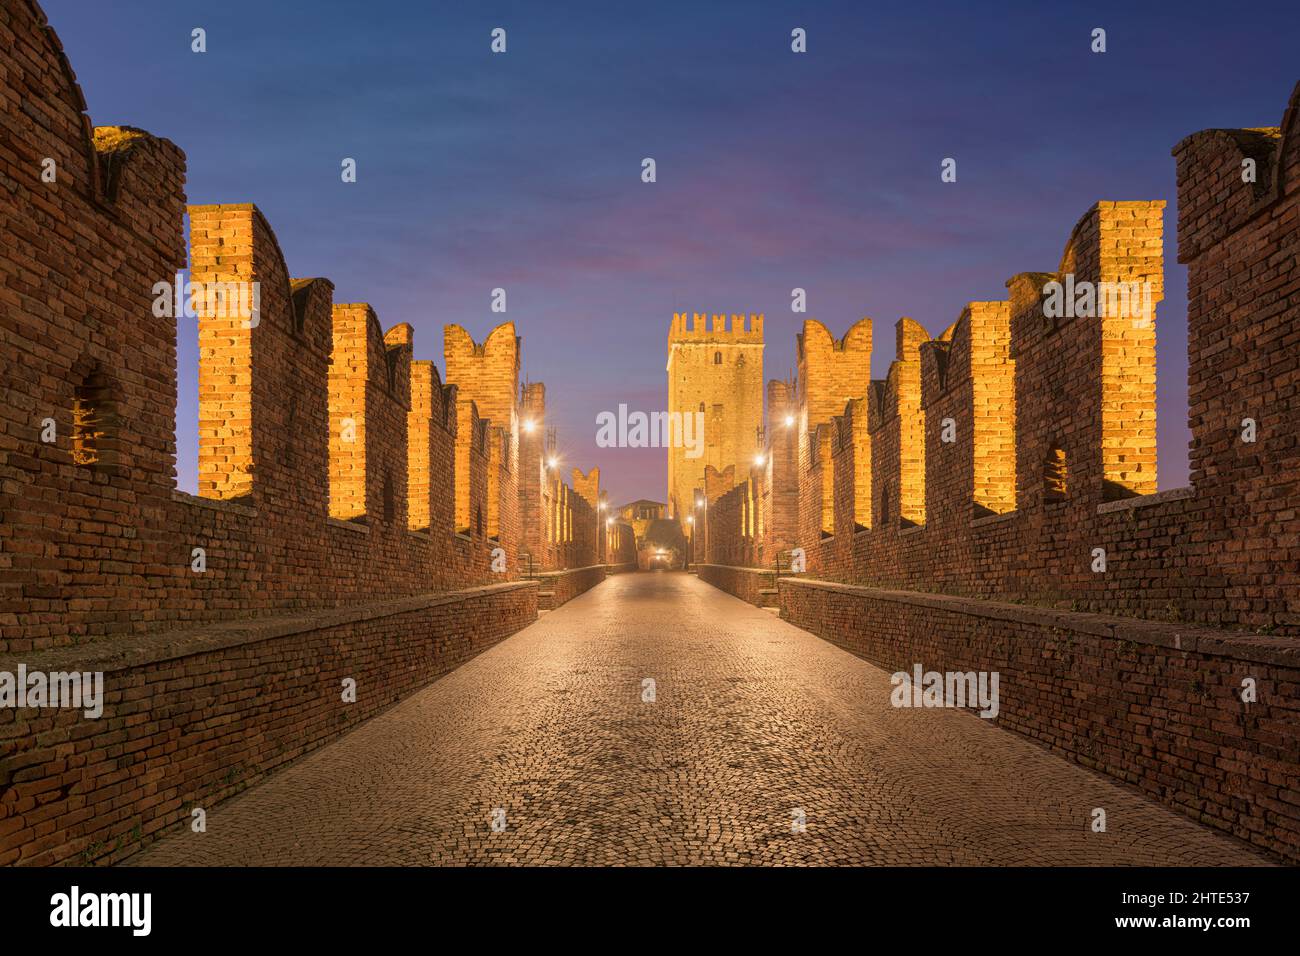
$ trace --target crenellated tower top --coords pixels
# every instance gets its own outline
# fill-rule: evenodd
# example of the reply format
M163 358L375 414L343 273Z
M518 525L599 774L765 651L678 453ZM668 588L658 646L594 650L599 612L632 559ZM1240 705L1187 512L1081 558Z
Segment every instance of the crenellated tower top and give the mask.
M669 347L677 343L763 344L764 313L691 313L679 312L674 314L668 338Z

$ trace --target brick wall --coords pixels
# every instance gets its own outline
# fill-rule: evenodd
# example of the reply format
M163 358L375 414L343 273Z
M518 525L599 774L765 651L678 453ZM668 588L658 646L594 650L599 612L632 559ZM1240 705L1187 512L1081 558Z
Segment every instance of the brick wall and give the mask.
M1154 311L1162 297L1162 202L1098 202L1075 225L1055 273L1023 273L1008 280L1008 301L973 303L935 340L908 318L896 326L896 357L885 380L866 383L870 324L863 319L837 344L819 323L807 322L800 337L796 540L750 540L743 506L723 495L709 510L708 553L714 563L773 566L772 553L787 546L804 549L808 572L825 579L1292 635L1300 633L1300 358L1300 272L1297 234L1295 95L1279 130L1198 133L1178 145L1180 257L1189 267L1189 382L1193 437L1191 487L1156 493ZM1140 289L1145 293L1097 315L1052 316L1046 291L1053 282L1080 288ZM760 499L771 494L772 471L787 455L781 434L769 424L767 467L750 469ZM1258 158L1261 183L1241 182L1242 158ZM1242 441L1245 421L1255 422L1256 441ZM1223 217L1210 198L1229 190ZM744 472L735 475L737 500L746 495Z
M716 564L702 564L698 566L699 579L756 606L777 607L776 572L772 569Z
M521 426L518 447L520 552L525 573L580 569L607 562L603 514L599 509L604 497L599 487L600 467L592 467L586 472L572 468L572 484L564 482L553 430L546 426L545 386L541 383L528 383L521 389Z
M579 468L573 468L571 475L573 488L576 494L580 495L588 504L594 508L601 502L600 485L600 472L599 467L592 467L585 475Z
M208 809L251 786L271 772L349 730L536 619L537 585L518 582L267 620L211 625L166 636L132 635L111 643L0 657L0 670L13 671L19 659L31 669L104 671L104 714L89 721L77 710L0 709L0 865L117 862L190 820L193 807ZM343 701L344 678L355 680L355 703Z
M934 595L784 578L779 583L781 614L786 619L890 671L911 671L918 662L929 672L999 672L999 726L1028 736L1071 760L1117 778L1187 815L1294 861L1300 861L1300 776L1296 767L1300 735L1300 640L1231 635L1220 631ZM1258 701L1244 704L1240 694L1246 677L1255 679ZM1081 828L1091 808L1080 808Z
M0 7L0 76L5 87L0 175L9 186L0 192L0 231L5 236L0 297L0 542L0 648L52 643L75 631L119 629L158 605L147 593L150 563L160 557L149 533L125 533L128 525L166 526L174 455L175 321L154 315L152 289L158 281L171 281L185 259L180 227L184 211L184 155L174 144L125 127L90 128L83 97L57 39L34 4L9 0ZM95 466L75 463L73 412L81 394L95 414L101 436ZM41 181L46 158L54 161L55 182ZM41 441L47 419L57 428L56 442ZM107 521L88 520L107 501Z
M541 481L519 480L518 340L510 323L495 329L481 347L456 325L446 328L447 386L431 363L414 361L414 336L405 323L386 331L366 303L336 304L328 279L290 277L272 227L254 205L189 206L192 284L258 289L256 318L199 297L199 495L175 491L176 315L157 308L156 284L173 282L186 261L182 239L184 158L179 149L142 131L113 127L91 131L79 90L54 36L33 4L13 0L5 5L6 78L23 96L4 100L16 148L2 157L7 178L23 187L6 193L0 208L5 233L19 240L5 247L7 302L0 340L6 387L0 405L0 651L21 651L232 618L370 601L517 577L524 513L544 508ZM596 562L595 520L553 493L550 567L584 567ZM496 547L507 551L505 578L490 569ZM45 157L56 160L56 182L40 181ZM206 570L192 570L200 549Z
M544 566L547 559L547 516L544 495L546 480L544 459L546 454L545 384L539 382L524 384L521 394L521 413L522 421L519 445L518 477L520 493L521 553L535 566Z
M1163 296L1161 202L1099 202L1075 225L1056 273L1021 273L1008 281L1008 301L971 303L954 324L933 340L907 318L897 325L896 356L887 377L846 395L827 423L820 398L845 380L806 361L799 371L798 547L806 552L808 578L779 578L782 616L889 669L1001 670L1004 725L1133 785L1200 820L1300 860L1300 722L1295 705L1300 647L1300 227L1300 89L1297 85L1279 129L1198 132L1175 147L1179 197L1179 258L1188 265L1191 486L1156 493L1154 311ZM707 534L711 559L732 568L702 568L700 577L749 600L762 580L744 512L744 475L711 506ZM1073 317L1048 314L1048 284L1068 282L1144 288L1127 310ZM769 462L788 454L769 429ZM1258 183L1241 180L1245 159L1257 162ZM1242 680L1257 683L1258 702L1242 701ZM772 480L772 465L750 471L759 485Z
M773 380L768 383L764 457L762 465L757 468L758 489L763 530L759 537L760 559L769 562L777 552L789 551L798 537L799 497L798 463L800 414L797 398L797 382Z
M539 610L552 610L604 581L608 569L603 563L582 568L544 572L537 576L539 588L538 604Z
M522 535L519 495L520 418L518 406L521 339L516 335L513 323L508 322L493 329L481 346L461 327L452 324L444 327L444 355L448 380L457 383L459 403L473 405L476 413L491 422L488 444L487 490L483 504L473 503L461 489L457 488L456 505L461 528L482 526L493 547L505 549L509 568L518 568ZM459 436L457 451L457 463L467 462L469 437Z
M327 280L290 281L271 228L253 205L190 207L194 283L258 282L261 290L258 320L200 310L199 497L174 490L175 316L150 323L153 283L169 280L166 270L132 281L133 304L98 304L99 289L78 286L84 305L24 299L25 316L57 308L91 318L63 332L17 323L3 328L6 357L57 342L60 354L80 355L71 366L37 378L16 367L1 408L6 438L0 531L7 573L0 613L0 650L20 651L261 613L337 605L482 583L490 579L487 529L447 535L450 496L431 492L448 481L484 503L490 456L484 422L469 409L458 420L445 412L454 397L427 366L420 372L421 402L412 406L411 329L403 324L384 334L372 309L363 304L333 306ZM89 463L78 441L77 417L93 405L98 460ZM448 474L449 447L463 425L467 436L464 482ZM413 446L429 457L409 463L412 425L423 437ZM41 442L44 420L55 422L57 441ZM195 572L195 549L202 549L206 570ZM71 188L56 197L76 201Z
M668 515L683 523L690 512L692 491L699 486L706 467L722 472L731 469L738 471L748 467L759 445L758 434L763 412L763 343L764 315L684 313L674 313L667 344L668 411L694 422L698 412L704 415L703 453L698 456L681 442L668 450Z
M70 667L105 671L108 703L100 721L69 710L0 709L0 863L117 860L178 819L184 803L212 804L378 710L535 618L537 584L516 582L525 513L543 513L543 481L519 482L518 339L507 323L478 347L458 326L446 328L447 384L431 361L415 361L411 326L384 328L370 305L335 303L329 279L291 277L271 225L253 204L189 206L191 289L168 289L186 264L184 156L175 145L130 127L92 127L70 66L38 6L28 0L0 0L0 120L5 128L0 197L0 378L0 670ZM175 490L176 323L198 317L199 451L197 497ZM594 565L598 528L591 506L562 486L553 502L556 567ZM358 704L340 708L339 675L358 679ZM504 572L491 566L497 547L508 553Z
M636 538L632 524L606 519L605 545L606 563L612 569L623 571L637 569Z

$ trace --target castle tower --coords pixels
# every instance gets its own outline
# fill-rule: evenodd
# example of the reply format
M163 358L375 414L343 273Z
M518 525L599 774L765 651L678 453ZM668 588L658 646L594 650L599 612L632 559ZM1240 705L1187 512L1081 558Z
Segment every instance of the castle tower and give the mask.
M732 465L736 474L746 474L762 446L763 402L763 314L745 314L715 315L675 313L668 339L668 409L671 420L690 421L688 436L698 442L697 413L703 413L703 442L694 449L678 441L668 451L668 504L670 515L683 524L692 507L694 488L701 487L706 466L712 466L720 472Z

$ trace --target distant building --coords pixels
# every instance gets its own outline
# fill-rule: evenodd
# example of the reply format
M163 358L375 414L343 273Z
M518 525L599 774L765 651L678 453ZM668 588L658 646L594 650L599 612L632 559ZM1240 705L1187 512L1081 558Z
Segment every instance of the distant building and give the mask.
M665 517L666 503L645 499L641 499L617 507L615 511L616 518L632 526L636 537L636 546L640 550L647 528L651 522Z

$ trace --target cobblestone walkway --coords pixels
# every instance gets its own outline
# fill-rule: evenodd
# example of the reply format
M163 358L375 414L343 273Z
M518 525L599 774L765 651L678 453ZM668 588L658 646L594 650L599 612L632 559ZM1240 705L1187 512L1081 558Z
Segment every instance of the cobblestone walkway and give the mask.
M1239 845L965 712L891 708L889 674L681 572L617 575L316 753L208 814L207 833L174 835L132 861L146 865L565 864L1133 864L1156 865L1253 864L1263 860ZM1106 808L1108 833L1090 832L1091 810ZM805 814L805 832L792 832L796 808ZM493 832L496 809L504 810L505 830ZM647 677L654 681L654 701L642 701Z

